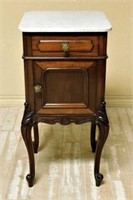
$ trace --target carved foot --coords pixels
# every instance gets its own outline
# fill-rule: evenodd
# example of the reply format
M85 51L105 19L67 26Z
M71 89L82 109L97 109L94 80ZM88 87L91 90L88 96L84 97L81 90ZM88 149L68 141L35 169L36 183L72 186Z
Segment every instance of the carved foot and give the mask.
M96 181L96 186L100 186L101 182L103 178L103 175L99 173L100 163L101 156L102 150L108 136L109 130L109 123L108 118L106 112L105 106L105 102L104 101L101 105L100 109L97 114L96 119L96 123L99 129L99 133L96 149L95 159L94 170L94 174Z
M95 174L96 186L100 186L103 179L103 175L99 173L97 173Z
M34 179L34 175L30 174L29 173L26 177L26 179L30 188L31 187L33 186Z

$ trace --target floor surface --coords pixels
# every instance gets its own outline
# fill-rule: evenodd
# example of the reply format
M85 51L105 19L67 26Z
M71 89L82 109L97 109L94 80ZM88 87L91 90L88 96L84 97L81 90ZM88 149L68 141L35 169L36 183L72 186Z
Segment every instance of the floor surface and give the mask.
M26 174L29 173L28 164L28 158L26 149L20 133L20 127L23 111L23 107L15 107L13 108L1 108L0 111L0 200L132 200L133 198L133 108L108 108L107 111L110 123L110 131L109 136L103 150L101 161L100 171L104 175L104 179L100 187L96 187L93 173L94 161L94 153L91 152L90 139L90 123L86 123L82 125L78 125L72 124L67 126L63 126L58 124L54 125L40 124L39 128L40 130L40 139L39 152L35 155L36 167L36 180L33 187L29 188L25 179Z

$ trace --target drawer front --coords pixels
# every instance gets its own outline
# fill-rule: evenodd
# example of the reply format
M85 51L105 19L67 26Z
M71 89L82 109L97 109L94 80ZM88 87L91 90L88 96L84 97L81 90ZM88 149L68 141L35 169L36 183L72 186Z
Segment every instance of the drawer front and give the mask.
M55 37L48 38L44 36L33 36L32 39L32 55L35 56L39 56L58 57L64 57L68 56L72 57L77 56L97 56L98 54L98 37L94 36L78 37L59 37L53 38Z

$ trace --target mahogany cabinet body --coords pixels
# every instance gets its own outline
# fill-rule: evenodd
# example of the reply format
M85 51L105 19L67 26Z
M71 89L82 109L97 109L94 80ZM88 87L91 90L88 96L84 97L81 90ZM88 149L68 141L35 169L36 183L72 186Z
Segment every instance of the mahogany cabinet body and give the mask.
M37 153L39 142L38 123L41 122L52 124L59 123L65 125L72 123L80 124L86 122L91 122L91 143L92 151L95 152L94 171L94 175L96 182L96 186L100 186L103 176L100 172L99 173L101 153L109 131L109 124L105 107L105 88L106 66L106 62L107 56L106 52L107 44L107 32L77 33L29 33L23 32L23 47L24 51L23 56L24 62L25 84L25 99L26 97L25 109L22 121L21 129L23 138L26 145L29 157L30 172L26 177L30 187L33 186L35 175L35 170L34 153ZM96 140L96 125L98 126L99 134L97 141ZM32 127L34 131L34 139L32 139L31 132Z

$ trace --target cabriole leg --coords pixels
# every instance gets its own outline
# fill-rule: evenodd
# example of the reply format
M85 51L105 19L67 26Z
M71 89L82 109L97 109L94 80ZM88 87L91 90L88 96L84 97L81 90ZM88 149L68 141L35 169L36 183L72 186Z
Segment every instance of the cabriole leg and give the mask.
M29 160L30 173L26 176L26 178L28 182L29 187L32 187L33 186L33 182L35 177L35 163L34 158L33 145L31 135L31 128L33 128L29 125L30 126L26 125L28 126L22 126L21 129L22 136L23 138L27 149Z
M90 140L91 142L92 152L95 152L96 148L96 123L94 120L91 124L91 135Z
M39 140L38 126L38 125L36 122L33 127L34 131L34 142L33 140L34 153L37 153L38 152Z
M25 103L25 109L22 121L21 130L22 136L26 146L28 154L29 160L29 164L30 172L26 177L26 178L28 182L29 187L32 187L33 185L34 180L35 176L35 164L34 155L33 144L32 140L31 131L33 124L33 113L34 112L30 111L29 104Z
M103 176L99 171L100 166L100 162L102 150L108 136L109 130L109 123L106 112L105 107L105 103L104 101L101 105L101 109L98 111L97 118L96 122L99 130L99 134L97 143L96 148L95 162L94 167L94 174L96 182L96 186L100 186L101 182L103 178Z

